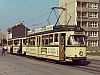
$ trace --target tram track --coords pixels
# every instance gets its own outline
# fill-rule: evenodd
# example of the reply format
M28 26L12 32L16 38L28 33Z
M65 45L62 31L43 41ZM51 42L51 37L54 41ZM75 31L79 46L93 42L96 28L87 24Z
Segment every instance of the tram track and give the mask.
M30 58L28 57L28 59L32 59L36 61L40 61L41 62L41 61L46 63L49 63L49 64L56 65L56 66L60 66L63 67L65 70L66 68L76 69L76 70L84 71L95 74L100 75L100 65L99 64L97 65L96 62L98 62L98 61L95 61L95 63L94 62L92 62L92 60L91 60L91 63L88 64L86 65L83 65L83 64L81 65L81 64L73 64L74 63L68 62L66 63L66 62L55 63L56 62L44 61L44 60L39 60L40 59ZM21 60L23 62L25 62L26 64L29 64L27 61L23 61ZM30 63L32 65L33 63ZM17 58L18 59L18 58ZM20 59L19 59L20 60ZM94 61L94 60L93 60ZM95 64L95 65L94 65Z
M90 59L87 61L93 61L91 63L93 64L100 65L100 60L94 60Z
M100 73L100 67L96 66L92 66L92 63L91 65L87 65L83 66L79 64L76 65L72 63L66 63L68 64L64 63L52 63L60 66L66 67L66 66L72 69L75 69L88 72L91 73L99 75ZM49 61L48 63L50 63Z
M97 68L90 67L88 66L89 67L85 66L86 67L80 66L72 66L73 68L85 71L95 74L99 74L98 75L100 74L100 70Z
M100 65L100 64L93 62L90 63L97 65Z
M94 59L92 63L92 59L89 64L85 65L81 64L83 65L79 64L75 65L71 65L71 67L73 67L77 69L78 69L92 73L100 75L100 64L98 64L99 60L95 61ZM89 62L89 61L88 60L88 62Z
M100 69L100 67L96 66L92 66L88 65L85 67L90 67L98 69Z
M90 73L96 74L100 75L100 65L93 65L93 63L91 63L87 65L79 64L67 63L68 64L64 63L60 63L59 65L67 67L65 66L69 66L69 68L76 69L89 72ZM55 64L55 63L54 62L54 64Z
M75 64L68 62L66 63L68 64L64 63L56 63L47 61L43 61L43 62L55 64L61 66L66 67L66 66L72 69L74 69L90 72L88 73L98 74L99 75L100 73L100 66L99 68L100 65L95 66L94 64L93 66L93 63L88 64L90 65L85 65L81 64L83 65L79 64L75 65Z
M89 61L93 61L100 62L100 60L88 59Z

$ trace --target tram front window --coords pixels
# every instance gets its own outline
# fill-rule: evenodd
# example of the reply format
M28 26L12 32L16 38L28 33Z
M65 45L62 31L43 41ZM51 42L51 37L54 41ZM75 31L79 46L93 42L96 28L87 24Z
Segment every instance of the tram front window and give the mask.
M68 39L68 43L67 41L68 45L72 45L79 46L77 45L81 46L79 45L85 45L85 39L84 41L85 37L86 36L78 35L71 35Z

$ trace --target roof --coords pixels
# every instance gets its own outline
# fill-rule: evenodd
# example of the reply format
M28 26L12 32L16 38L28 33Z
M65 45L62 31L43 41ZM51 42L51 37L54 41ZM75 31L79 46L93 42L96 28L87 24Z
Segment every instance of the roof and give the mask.
M28 35L28 36L32 36L44 34L56 32L69 31L70 31L83 32L84 30L84 29L79 27L75 25L56 25L58 26L54 26L53 29L54 30L52 30L41 32Z
M25 27L26 26L22 23L18 23L20 24L17 24L14 26L10 28L9 27L7 31L9 31L7 32L13 31L11 30L19 26L21 26ZM31 30L30 29L26 27L27 30Z

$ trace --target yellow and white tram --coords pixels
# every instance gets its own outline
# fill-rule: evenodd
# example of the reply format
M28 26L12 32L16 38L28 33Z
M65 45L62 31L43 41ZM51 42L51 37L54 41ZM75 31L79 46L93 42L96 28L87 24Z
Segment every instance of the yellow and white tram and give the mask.
M8 40L8 52L15 54L20 54L18 55L26 54L26 49L27 47L26 46L27 42L26 37L21 37L23 38L15 38Z
M25 54L30 56L34 56L39 58L43 58L55 60L60 61L73 61L82 60L86 60L86 54L85 37L85 33L83 29L79 27L75 26L70 26L61 25L57 26L53 26L53 29L52 30L41 29L42 31L35 32L31 34L30 34L26 37L22 38L18 38L14 39L11 40L13 44L12 43L13 47L13 51L11 52L15 53L20 54Z

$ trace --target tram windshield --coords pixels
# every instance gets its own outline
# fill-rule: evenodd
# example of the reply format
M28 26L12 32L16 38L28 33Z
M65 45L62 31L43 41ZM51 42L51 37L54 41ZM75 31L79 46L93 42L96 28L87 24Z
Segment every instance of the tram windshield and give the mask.
M67 44L70 45L80 46L84 46L85 44L85 36L81 35L72 35L70 36L69 36Z

